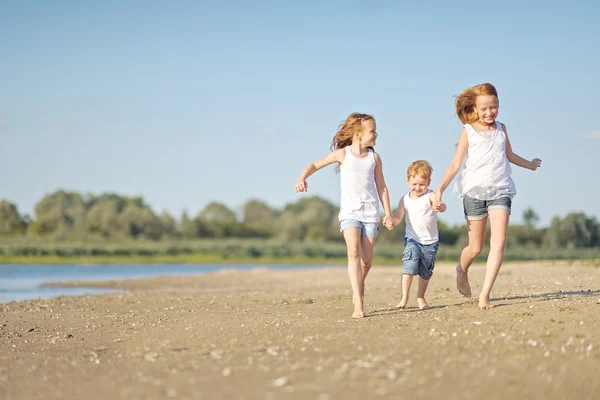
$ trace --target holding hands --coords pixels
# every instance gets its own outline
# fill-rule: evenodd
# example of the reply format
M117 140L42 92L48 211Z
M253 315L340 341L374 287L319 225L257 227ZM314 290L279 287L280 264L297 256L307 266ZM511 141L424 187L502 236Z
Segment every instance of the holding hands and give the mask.
M435 212L444 212L446 208L445 205L442 200L442 192L439 190L433 193L432 206Z
M390 216L385 216L382 221L384 226L389 230L393 230L400 222L400 219L394 216L388 217Z

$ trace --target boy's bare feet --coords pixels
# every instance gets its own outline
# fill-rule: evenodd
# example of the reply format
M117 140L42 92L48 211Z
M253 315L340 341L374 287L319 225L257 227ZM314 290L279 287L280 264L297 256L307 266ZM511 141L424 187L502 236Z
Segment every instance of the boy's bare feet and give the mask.
M464 272L460 264L456 268L456 276L457 288L460 293L465 297L471 297L471 290L470 285L468 279L468 272Z
M398 303L396 307L402 309L406 308L408 300L408 296L405 296L403 295L400 302Z
M417 300L420 310L426 310L430 308L430 307L427 302L426 302L424 298L417 298Z

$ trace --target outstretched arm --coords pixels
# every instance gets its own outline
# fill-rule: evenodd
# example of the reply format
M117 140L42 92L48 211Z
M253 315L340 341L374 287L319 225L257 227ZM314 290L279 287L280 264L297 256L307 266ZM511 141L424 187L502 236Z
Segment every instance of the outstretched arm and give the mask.
M306 179L317 171L331 164L336 163L343 163L345 154L345 149L338 149L329 154L323 158L308 165L302 172L294 188L295 192L307 192L307 184Z
M466 128L463 128L459 138L454 158L446 170L436 192L435 191L436 197L435 205L439 207L442 203L442 196L444 191L457 174L461 167L468 150L468 138Z
M541 166L541 159L535 158L529 161L521 157L513 152L511 144L507 134L506 128L504 124L502 124L503 129L506 135L506 152L507 158L509 162L520 167L528 169L534 171Z
M375 179L379 197L383 205L386 217L388 218L392 215L390 203L389 192L385 182L384 176L382 170L382 163L381 159L377 153L374 154L376 163L375 170Z

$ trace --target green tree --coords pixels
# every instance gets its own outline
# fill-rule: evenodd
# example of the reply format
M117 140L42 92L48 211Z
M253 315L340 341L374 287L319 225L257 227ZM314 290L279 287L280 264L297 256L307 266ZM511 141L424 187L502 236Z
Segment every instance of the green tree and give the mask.
M41 224L42 232L47 233L59 233L82 232L84 228L87 208L85 202L80 194L73 192L67 192L60 190L52 194L46 196L35 206L35 220Z
M9 202L4 200L0 200L0 234L5 235L10 235L18 233L23 233L26 228L26 224L24 220L19 213L17 208L15 204Z
M203 236L207 236L219 238L227 237L233 226L238 223L235 213L222 203L215 202L211 202L198 214L197 219L203 227L202 232Z
M165 237L169 237L173 238L177 236L177 223L173 217L166 211L163 211L158 217L161 226L162 232Z
M535 226L539 221L539 217L537 213L531 208L527 208L523 213L523 219L525 223L525 225L529 228L534 228Z
M263 201L256 199L251 199L246 202L243 207L243 222L249 236L258 237L267 237L272 235L275 230L275 224L278 214L277 210L272 209Z
M199 230L196 221L191 220L186 209L182 213L178 230L181 236L186 239L193 239L198 237Z

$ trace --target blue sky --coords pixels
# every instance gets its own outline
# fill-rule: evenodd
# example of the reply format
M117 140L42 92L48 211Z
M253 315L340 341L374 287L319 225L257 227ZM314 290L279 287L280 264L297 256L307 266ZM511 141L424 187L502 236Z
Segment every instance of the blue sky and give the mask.
M545 225L554 216L578 210L598 217L597 204L600 190L593 174L599 168L600 128L594 118L599 114L600 6L595 1L505 1L499 2L381 1L66 1L49 2L25 0L0 4L0 197L16 203L22 213L32 213L36 202L55 189L100 193L109 191L127 195L142 195L157 213L165 209L177 216L186 208L193 216L211 201L220 201L237 211L248 198L261 198L276 208L298 199L292 188L303 167L326 154L338 124L353 110L375 115L380 136L377 143L393 204L406 192L405 169L412 160L425 158L434 166L433 187L451 160L461 127L453 111L453 97L468 86L491 81L500 93L500 121L506 123L514 150L524 158L543 158L543 167L536 172L513 168L518 193L514 201L514 221L520 221L523 210L533 206ZM330 166L309 179L309 192L339 203L339 178ZM462 223L461 203L447 191L448 212L442 218L452 223Z

